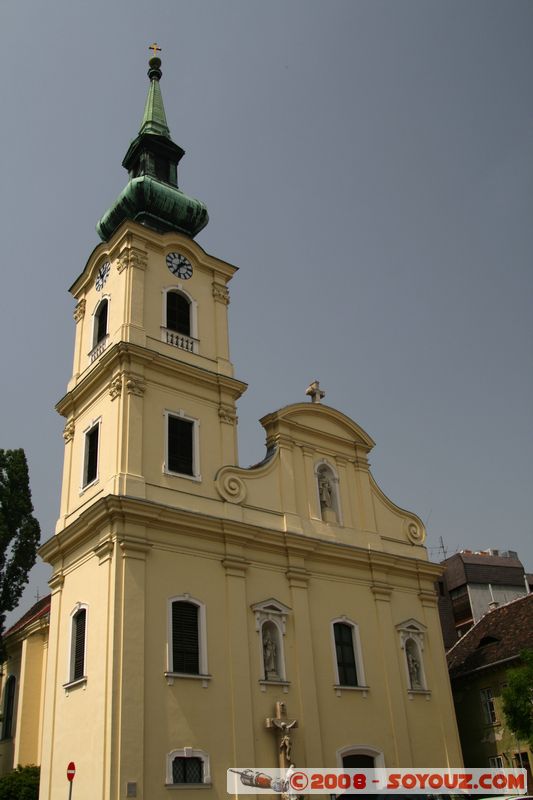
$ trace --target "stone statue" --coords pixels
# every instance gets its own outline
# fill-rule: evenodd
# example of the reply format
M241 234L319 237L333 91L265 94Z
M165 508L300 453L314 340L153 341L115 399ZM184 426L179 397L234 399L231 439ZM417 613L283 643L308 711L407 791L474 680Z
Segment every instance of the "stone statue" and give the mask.
M285 762L290 764L292 748L292 743L289 732L296 723L296 720L289 723L282 721L279 726L282 733L279 746L280 754L284 755Z
M318 476L318 482L320 502L321 508L333 509L332 491L332 487L329 478L325 472L320 472Z
M420 671L420 664L415 654L409 649L407 651L407 658L409 675L411 686L411 688L416 689L422 688L421 678Z
M268 680L269 677L278 678L277 667L277 646L271 635L269 628L263 628L263 652L265 676Z

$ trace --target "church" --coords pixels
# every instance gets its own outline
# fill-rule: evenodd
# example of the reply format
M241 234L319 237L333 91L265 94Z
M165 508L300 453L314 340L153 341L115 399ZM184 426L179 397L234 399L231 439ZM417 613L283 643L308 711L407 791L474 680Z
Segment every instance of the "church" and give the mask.
M442 767L462 765L434 586L441 569L428 561L423 524L417 515L393 505L373 479L367 458L375 443L360 425L327 404L317 380L294 404L269 412L261 419L266 441L265 457L249 469L238 466L236 405L247 385L235 377L229 354L228 327L229 288L238 268L204 251L194 238L209 221L206 206L179 188L178 165L185 151L171 139L160 88L161 62L155 48L148 69L148 93L140 130L123 159L128 184L96 225L101 240L73 285L75 332L73 374L56 410L64 417L65 450L60 513L55 534L41 547L40 556L52 566L50 620L46 635L42 702L37 703L40 723L41 800L55 800L68 792L67 765L75 763L74 800L167 799L178 789L183 797L226 798L226 770L296 765L303 767Z

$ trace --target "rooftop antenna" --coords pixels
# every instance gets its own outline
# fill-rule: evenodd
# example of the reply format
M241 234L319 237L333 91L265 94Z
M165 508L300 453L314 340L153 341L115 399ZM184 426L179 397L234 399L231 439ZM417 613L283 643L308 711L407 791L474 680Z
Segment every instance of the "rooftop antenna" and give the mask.
M441 559L444 560L447 558L447 548L445 547L442 535L439 538L439 553L441 553L443 558Z

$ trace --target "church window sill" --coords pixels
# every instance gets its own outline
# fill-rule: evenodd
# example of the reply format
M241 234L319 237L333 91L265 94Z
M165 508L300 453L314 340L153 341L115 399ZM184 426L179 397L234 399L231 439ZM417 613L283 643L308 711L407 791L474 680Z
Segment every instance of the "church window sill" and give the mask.
M408 694L409 700L413 700L414 696L424 696L427 701L429 701L431 697L431 691L423 689L409 689Z
M352 691L361 693L363 697L367 698L368 692L370 687L366 686L356 686L338 685L334 685L335 694L339 697L341 696L343 691Z
M175 784L165 784L165 788L174 790L175 789L181 790L196 789L212 789L212 783L199 783L195 784L191 783Z
M64 689L67 694L73 689L75 689L82 686L84 690L87 683L87 675L82 677L68 682L62 685Z
M198 680L202 681L202 687L207 688L210 680L212 679L212 675L208 674L191 674L187 673L165 672L164 674L168 685L173 685L175 679L187 679Z
M273 686L278 688L282 687L284 693L288 693L289 688L291 684L289 681L277 680L269 680L263 679L258 681L262 692L266 692L268 686Z

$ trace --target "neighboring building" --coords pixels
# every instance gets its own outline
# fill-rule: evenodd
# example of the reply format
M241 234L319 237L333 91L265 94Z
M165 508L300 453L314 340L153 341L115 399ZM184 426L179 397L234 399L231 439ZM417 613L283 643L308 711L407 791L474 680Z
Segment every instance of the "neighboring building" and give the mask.
M76 762L75 800L138 798L165 800L172 789L203 789L207 798L226 798L226 770L231 767L273 767L293 761L300 766L461 766L461 756L434 589L441 568L427 561L424 526L417 516L394 505L377 486L369 470L370 435L344 414L321 403L323 393L316 382L309 387L310 402L299 402L264 416L266 458L251 469L238 468L236 402L247 387L233 376L228 339L228 286L237 268L205 252L192 238L207 222L206 207L177 188L177 165L184 152L170 139L160 89L160 59L151 58L149 92L141 128L123 160L131 181L97 226L102 239L74 284L76 332L73 375L57 408L66 419L62 498L56 533L39 551L53 569L40 800L55 800L66 792L66 765Z
M1 676L1 699L0 776L5 774L19 764L39 764L41 758L43 707L50 606L51 599L49 595L40 600L12 626L4 633L4 645L6 653L6 659L2 665Z
M527 594L530 590L528 577L515 551L501 551L491 549L484 551L463 550L441 562L444 572L438 581L439 609L445 645L447 649L486 613L493 608Z
M471 767L506 767L521 766L528 771L528 793L533 791L531 776L533 765L533 756L529 743L518 741L508 726L502 710L501 696L502 688L506 685L508 670L519 665L519 655L525 649L533 649L533 594L529 594L490 611L464 635L448 653L448 662L465 765Z

